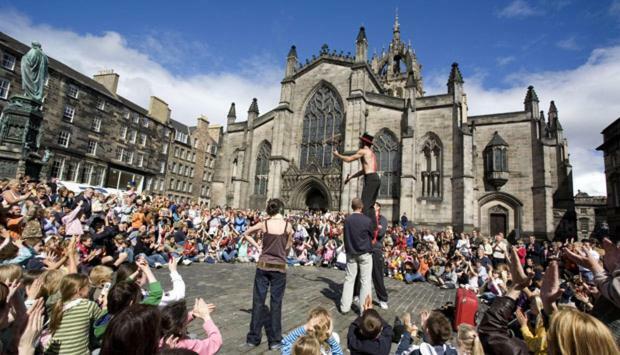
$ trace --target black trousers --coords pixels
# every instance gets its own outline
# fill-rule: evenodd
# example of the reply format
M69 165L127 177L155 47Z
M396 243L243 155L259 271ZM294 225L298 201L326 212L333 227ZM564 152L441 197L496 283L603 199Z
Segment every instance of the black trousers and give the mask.
M372 255L373 260L372 279L373 286L375 290L378 300L384 302L388 302L388 294L384 282L384 261L383 252L379 249L373 248ZM354 295L359 297L360 289L360 273L358 272L355 282L354 287ZM364 304L364 300L360 300L360 304Z
M246 338L246 342L255 345L259 345L262 337L262 328L265 327L269 345L280 343L282 339L281 314L282 306L282 302L286 285L286 273L274 271L265 271L257 268L254 282L252 312L250 325L250 329ZM266 295L270 288L270 308L265 305Z
M377 173L372 173L370 174L364 175L364 184L361 197L363 204L363 213L371 219L373 231L377 228L377 224L375 212L374 205L377 199L380 187L381 182L380 178Z

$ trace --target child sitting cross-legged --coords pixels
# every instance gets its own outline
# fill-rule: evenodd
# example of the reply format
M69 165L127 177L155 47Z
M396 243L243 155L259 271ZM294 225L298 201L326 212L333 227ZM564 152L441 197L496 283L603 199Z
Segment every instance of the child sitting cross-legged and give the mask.
M458 354L456 349L447 343L452 336L452 330L450 322L443 314L437 311L429 312L423 310L420 315L424 341L420 345L412 344L413 337L415 337L417 332L417 327L412 323L409 314L403 315L403 322L405 326L405 332L401 338L396 351L396 355L414 355L433 354L454 355Z
M385 322L376 310L372 309L372 300L370 294L366 299L363 308L363 313L350 325L347 336L348 346L351 354L387 355L390 351L393 332L392 327Z
M333 333L333 324L330 313L322 307L316 307L309 312L307 323L291 331L282 341L282 355L287 355L294 354L295 342L306 336L314 337L318 342L320 346L320 354L343 354L339 341L337 333Z

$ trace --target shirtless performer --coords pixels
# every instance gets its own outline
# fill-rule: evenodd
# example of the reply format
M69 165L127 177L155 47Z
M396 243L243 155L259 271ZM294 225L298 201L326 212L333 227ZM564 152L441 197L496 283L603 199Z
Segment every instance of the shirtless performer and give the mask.
M348 174L344 182L345 185L352 179L362 176L364 176L364 184L361 198L363 202L363 213L373 221L373 228L377 228L376 217L374 207L379 191L381 181L377 173L377 162L375 153L371 149L374 137L365 132L360 138L360 149L355 153L349 156L340 154L337 150L333 150L333 155L337 158L348 163L361 159L363 169L352 175Z

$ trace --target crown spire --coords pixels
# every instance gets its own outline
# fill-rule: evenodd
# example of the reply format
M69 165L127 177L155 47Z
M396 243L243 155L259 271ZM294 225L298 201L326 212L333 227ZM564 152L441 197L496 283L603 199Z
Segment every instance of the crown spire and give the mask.
M254 97L251 105L248 111L250 113L256 113L258 116L259 112L258 106L257 102L257 99L255 98Z
M230 118L236 118L236 112L235 103L233 102L230 107L227 117Z

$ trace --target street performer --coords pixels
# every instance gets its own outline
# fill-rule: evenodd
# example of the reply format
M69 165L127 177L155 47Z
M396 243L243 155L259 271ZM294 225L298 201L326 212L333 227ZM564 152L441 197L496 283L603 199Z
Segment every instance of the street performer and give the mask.
M242 237L261 252L257 265L253 290L253 299L250 329L247 335L245 347L249 349L258 346L261 341L263 325L265 326L270 350L277 350L281 348L282 335L281 316L282 302L286 285L286 275L287 255L292 245L293 239L293 228L283 216L284 205L282 201L276 198L268 200L266 210L269 218L247 229ZM250 236L260 231L263 235L262 247ZM266 295L270 288L270 307L265 306Z
M374 137L365 132L363 135L359 137L360 143L360 147L357 152L352 155L345 155L341 154L335 149L332 154L337 158L348 163L361 159L362 169L352 175L348 174L343 184L346 184L352 179L362 176L364 176L364 184L361 196L363 204L363 213L372 220L373 229L377 228L376 214L374 210L374 206L379 192L381 181L377 173L377 161L376 156L372 149L373 141Z

